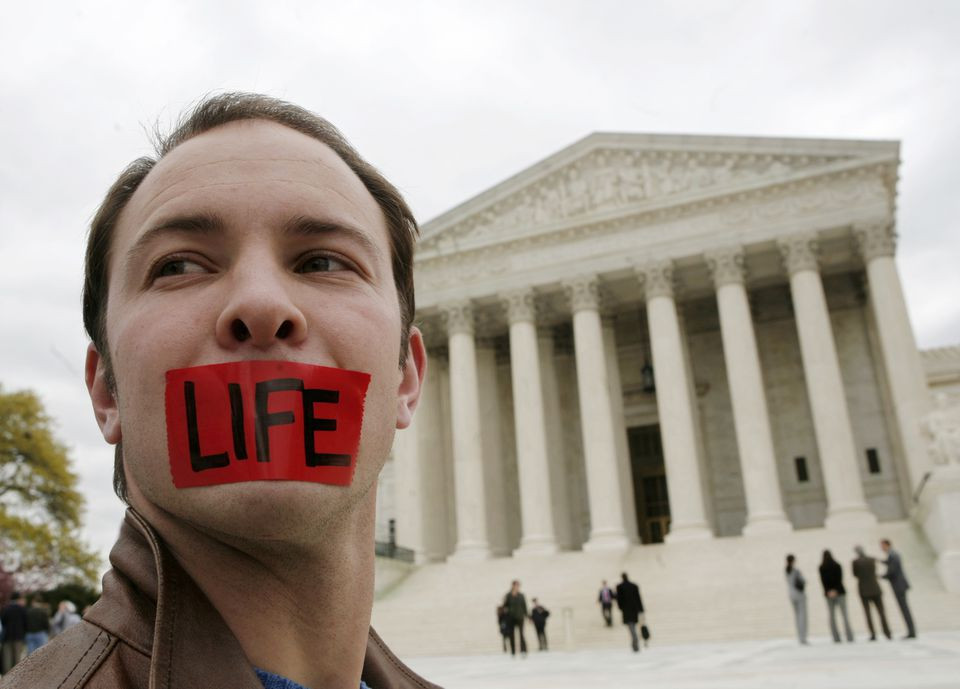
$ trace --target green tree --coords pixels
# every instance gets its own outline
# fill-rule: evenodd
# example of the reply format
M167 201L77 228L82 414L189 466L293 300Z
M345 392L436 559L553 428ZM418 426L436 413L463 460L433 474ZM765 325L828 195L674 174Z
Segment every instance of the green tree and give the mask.
M17 587L25 591L49 589L67 581L96 586L99 559L79 536L84 499L77 489L78 478L71 469L67 449L54 438L51 421L38 397L31 391L6 392L0 387L0 569L13 575Z

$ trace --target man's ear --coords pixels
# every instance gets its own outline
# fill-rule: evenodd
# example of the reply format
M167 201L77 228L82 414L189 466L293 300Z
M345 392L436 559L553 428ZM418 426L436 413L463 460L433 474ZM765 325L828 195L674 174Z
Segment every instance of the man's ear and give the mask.
M413 415L419 401L427 365L427 358L422 333L415 326L410 329L407 345L407 354L404 365L401 371L402 376L398 390L396 429L406 429L412 421Z
M118 406L115 394L110 385L105 360L100 354L93 343L89 343L85 365L85 380L99 427L106 442L116 445L121 439L121 432Z

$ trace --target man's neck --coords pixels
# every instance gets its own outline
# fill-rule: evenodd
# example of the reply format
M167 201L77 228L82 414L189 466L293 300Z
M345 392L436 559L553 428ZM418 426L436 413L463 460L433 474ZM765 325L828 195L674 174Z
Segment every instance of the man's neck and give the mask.
M287 677L307 687L359 687L368 634L373 597L375 489L370 491L352 511L340 517L320 546L230 542L185 523L146 501L135 500L137 508L159 533L175 558L223 617L253 666Z

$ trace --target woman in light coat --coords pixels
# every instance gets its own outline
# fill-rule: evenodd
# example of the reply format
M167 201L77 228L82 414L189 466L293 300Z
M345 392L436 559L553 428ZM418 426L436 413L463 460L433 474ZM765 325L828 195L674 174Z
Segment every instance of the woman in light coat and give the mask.
M794 610L798 639L801 644L807 645L807 620L806 597L804 590L806 582L802 574L795 566L795 556L789 553L786 557L786 565L785 572L789 598Z

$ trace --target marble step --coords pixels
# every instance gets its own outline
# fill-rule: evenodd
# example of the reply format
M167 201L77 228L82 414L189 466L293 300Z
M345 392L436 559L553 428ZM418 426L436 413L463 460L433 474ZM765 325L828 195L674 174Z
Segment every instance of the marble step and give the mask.
M494 611L513 579L519 579L528 600L536 595L551 612L547 633L556 647L615 648L624 645L625 633L616 610L614 628L604 626L595 597L602 578L614 584L624 570L640 585L655 644L792 637L794 627L782 570L785 553L793 552L808 581L808 607L811 635L828 635L827 612L817 572L822 550L828 547L844 567L850 619L855 634L862 639L868 634L850 567L853 545L862 544L872 555L879 556L878 538L889 537L901 553L912 587L910 599L919 630L953 629L960 618L960 595L945 593L933 568L934 554L920 533L908 522L893 522L866 529L838 532L813 528L771 538L727 538L691 543L636 546L619 553L566 552L541 558L499 558L471 564L443 563L414 567L383 563L378 564L378 596L374 606L373 624L397 652L408 655L490 653L500 648ZM884 582L887 615L896 636L905 633L894 597ZM530 625L527 640L535 643L535 635Z

